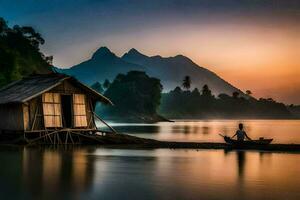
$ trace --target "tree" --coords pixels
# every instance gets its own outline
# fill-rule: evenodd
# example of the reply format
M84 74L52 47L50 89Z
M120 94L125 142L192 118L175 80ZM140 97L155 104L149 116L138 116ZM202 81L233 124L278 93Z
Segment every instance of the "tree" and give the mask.
M103 84L103 86L106 90L107 89L109 88L111 84L109 80L107 79L106 79Z
M104 95L111 99L114 104L114 106L107 107L102 109L101 114L105 113L109 116L123 117L142 116L150 116L157 115L156 112L160 103L161 96L162 86L159 79L153 78L148 76L145 72L137 71L129 71L126 75L122 74L117 75L113 82L111 83L109 88L106 90Z
M20 27L19 25L15 25L13 28L13 30L17 33L22 35L30 41L31 45L38 49L39 49L39 46L44 44L45 42L45 41L42 37L40 33L36 32L32 27L26 26Z
M1 35L6 32L8 28L7 23L4 19L0 17L0 35Z
M270 102L274 102L276 101L272 98L267 98L266 100Z
M228 95L224 93L222 93L218 95L218 98L223 101L226 101L231 99L232 98Z
M186 88L184 89L189 90L191 86L191 80L190 76L185 76L183 80L182 86L184 87L182 88Z
M253 95L251 94L253 93L249 90L246 90L246 94L249 96Z
M208 86L208 85L205 84L202 88L202 95L205 96L212 96L212 93Z
M95 83L92 85L91 84L91 88L102 94L104 91L103 87L102 87L101 83L97 82Z
M170 93L181 94L182 93L182 89L181 88L177 86L173 91L170 91Z
M235 100L236 99L238 98L240 93L236 91L232 93L232 96Z
M196 88L192 91L191 95L194 96L200 97L198 96L200 96L200 92L199 92L198 88Z

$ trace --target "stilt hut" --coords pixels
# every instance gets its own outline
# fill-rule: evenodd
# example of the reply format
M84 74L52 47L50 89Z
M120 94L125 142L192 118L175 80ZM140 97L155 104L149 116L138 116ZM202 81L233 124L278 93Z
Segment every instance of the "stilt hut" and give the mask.
M81 83L75 78L65 75L54 73L45 75L33 75L12 83L8 85L0 90L0 138L11 139L21 135L25 138L33 139L40 138L54 140L55 133L63 133L65 140L69 133L84 135L90 135L98 131L95 122L95 115L94 110L97 102L101 102L105 104L113 104L110 100L89 87ZM55 141L60 142L57 138ZM62 137L62 135L57 137Z

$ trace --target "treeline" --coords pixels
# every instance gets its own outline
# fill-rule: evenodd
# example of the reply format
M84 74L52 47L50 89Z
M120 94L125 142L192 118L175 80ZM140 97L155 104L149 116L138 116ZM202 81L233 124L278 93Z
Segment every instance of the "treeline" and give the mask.
M188 90L183 90L179 87L177 87L168 93L162 94L161 104L159 113L169 118L291 118L295 117L283 103L279 103L270 98L266 99L262 98L257 100L251 96L251 92L249 91L241 96L239 92L235 92L231 95L225 94L221 94L216 97L214 96L207 85L204 85L200 92L197 88L192 91L190 91L186 85L185 80L182 86Z
M226 94L221 94L214 96L208 85L204 85L200 90L196 88L190 92L191 81L189 76L185 76L182 85L183 89L177 87L173 90L167 93L162 93L162 86L159 79L148 76L145 72L136 71L132 71L125 74L118 74L111 84L107 79L102 84L98 82L92 85L92 88L110 98L115 105L110 107L98 105L96 112L105 118L120 121L145 122L152 122L165 120L165 117L171 119L188 119L223 118L228 119L233 118L278 119L283 118L287 119L292 118L296 118L300 116L300 110L299 106L287 106L270 98L265 98L255 99L252 95L251 91L246 91L246 94L240 92L234 92L230 95Z
M295 105L291 104L288 108L291 113L295 116L300 119L300 105Z
M27 76L33 73L49 73L51 70L50 65L53 57L47 57L41 53L39 47L44 44L44 40L41 35L37 32L31 27L27 26L22 26L16 25L10 28L7 23L4 19L0 17L0 87L15 80L21 79L22 77Z

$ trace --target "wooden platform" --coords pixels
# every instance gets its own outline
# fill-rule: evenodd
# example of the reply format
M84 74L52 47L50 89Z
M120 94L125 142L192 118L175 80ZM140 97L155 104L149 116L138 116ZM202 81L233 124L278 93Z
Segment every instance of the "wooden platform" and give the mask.
M103 136L107 134L113 134L115 133L96 129L71 129L65 128L67 129L51 129L43 130L23 131L25 132L19 131L1 131L0 136L0 144L17 144L32 145L37 144L58 145L81 144L98 144L102 143L98 138L98 136Z

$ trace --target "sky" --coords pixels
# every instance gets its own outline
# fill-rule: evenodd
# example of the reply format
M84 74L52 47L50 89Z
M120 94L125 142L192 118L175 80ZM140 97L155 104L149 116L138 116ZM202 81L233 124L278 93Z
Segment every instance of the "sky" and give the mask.
M106 46L120 56L130 49L135 48L147 55L161 55L166 57L181 54L190 58L199 65L209 69L242 90L252 90L254 97L270 97L288 104L300 104L300 0L150 0L20 0L0 0L0 16L4 17L11 26L15 24L32 26L44 36L46 42L42 49L45 54L54 56L54 65L59 67L66 68L88 59L95 50L102 46Z

